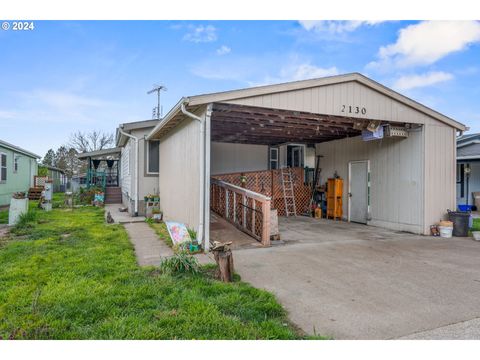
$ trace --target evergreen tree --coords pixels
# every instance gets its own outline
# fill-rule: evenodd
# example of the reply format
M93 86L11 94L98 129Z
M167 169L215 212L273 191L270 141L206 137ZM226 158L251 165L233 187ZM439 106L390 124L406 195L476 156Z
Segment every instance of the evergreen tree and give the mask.
M55 153L53 149L49 149L44 157L42 161L42 164L50 166L55 166L56 159L55 157Z

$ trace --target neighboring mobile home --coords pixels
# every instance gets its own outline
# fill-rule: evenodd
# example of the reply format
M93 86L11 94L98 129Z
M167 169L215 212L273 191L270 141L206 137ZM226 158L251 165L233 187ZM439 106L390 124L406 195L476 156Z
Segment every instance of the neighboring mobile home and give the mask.
M65 192L66 190L67 180L68 180L64 170L63 170L59 168L47 165L42 165L46 167L49 180L53 181L53 191L56 192Z
M207 250L209 245L210 208L256 236L262 233L262 243L269 245L269 214L271 204L282 204L270 198L275 184L259 177L250 179L256 184L257 194L211 176L227 173L222 179L230 178L233 182L248 177L247 171L265 171L287 165L300 169L307 163L307 150L320 157L320 184L325 183L329 178L338 177L343 179L342 195L337 204L342 208L344 220L429 235L430 226L445 216L446 210L455 207L456 134L466 129L464 125L400 94L358 73L342 75L182 98L147 136L148 141L159 140L160 173L158 186L164 218L183 222L195 229ZM386 133L379 140L364 141L381 127ZM309 211L308 202L304 203L298 213Z
M37 160L41 157L26 150L1 140L0 141L0 206L9 205L11 197L13 193L22 191L27 192L32 185L33 187L34 178L38 169Z
M475 205L473 194L480 192L480 133L475 133L461 136L457 138L457 169L456 173L457 193L457 205Z
M144 197L150 195L158 195L159 189L158 179L159 173L159 142L156 140L146 141L145 136L160 122L157 120L141 121L121 124L116 131L116 146L121 149L120 160L120 182L122 197L122 203L127 206L130 214L135 215L145 215L145 204Z

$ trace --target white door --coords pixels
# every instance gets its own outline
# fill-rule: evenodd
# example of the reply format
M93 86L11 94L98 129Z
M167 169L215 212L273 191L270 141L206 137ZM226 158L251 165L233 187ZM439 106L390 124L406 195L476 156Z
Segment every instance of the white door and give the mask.
M369 165L369 161L351 161L349 165L349 221L367 224L368 216L368 187Z

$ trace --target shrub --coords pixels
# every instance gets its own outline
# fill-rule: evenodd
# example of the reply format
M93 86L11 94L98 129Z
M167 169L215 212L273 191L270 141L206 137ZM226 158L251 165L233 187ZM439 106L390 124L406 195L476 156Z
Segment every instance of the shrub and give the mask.
M103 192L102 188L95 186L93 186L88 189L82 188L80 188L80 191L78 195L78 201L83 205L90 205L93 201L96 193L99 192Z
M200 266L197 259L193 256L185 252L179 252L170 257L166 258L161 262L160 267L161 271L172 275L187 274L198 274L200 270Z
M27 213L21 214L18 221L16 225L17 227L21 227L27 225L27 224L35 221L37 213L34 211L28 211Z
M34 211L31 210L27 212L28 213L21 214L17 222L13 228L11 232L20 235L24 231L32 227L32 223L36 221L37 215L38 214Z
M197 238L197 234L195 230L193 229L187 228L187 230L192 241L195 241Z

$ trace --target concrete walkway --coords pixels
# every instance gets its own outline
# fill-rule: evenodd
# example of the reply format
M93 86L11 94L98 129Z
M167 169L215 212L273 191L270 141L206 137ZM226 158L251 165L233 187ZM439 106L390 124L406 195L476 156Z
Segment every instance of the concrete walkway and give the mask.
M173 255L173 251L164 241L160 240L157 234L144 222L136 222L132 223L124 223L124 226L128 233L131 241L134 245L137 261L140 266L159 266L162 259Z
M429 330L416 333L404 337L398 338L404 340L446 340L444 339L453 340L480 340L480 318L475 319L469 320Z
M105 204L105 218L106 218L109 211L111 215L116 223L124 224L129 223L135 223L142 222L146 221L144 216L139 216L135 217L131 216L128 212L120 212L119 209L124 205L120 204Z

